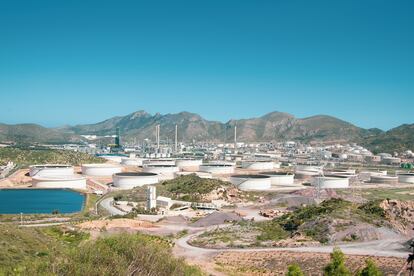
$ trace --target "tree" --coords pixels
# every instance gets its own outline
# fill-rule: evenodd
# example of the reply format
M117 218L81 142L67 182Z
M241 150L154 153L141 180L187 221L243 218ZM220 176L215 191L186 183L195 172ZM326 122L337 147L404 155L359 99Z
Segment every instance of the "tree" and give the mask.
M331 261L324 269L324 275L327 276L350 276L351 274L347 267L345 265L345 256L343 252L338 248L335 248L333 252L332 254L331 252Z
M383 276L383 274L379 268L378 268L373 260L369 259L368 259L365 261L366 265L361 271L359 271L357 275L360 276Z
M287 271L286 276L304 276L304 274L301 269L299 265L295 264L291 264L293 265L289 265L288 269L288 273Z

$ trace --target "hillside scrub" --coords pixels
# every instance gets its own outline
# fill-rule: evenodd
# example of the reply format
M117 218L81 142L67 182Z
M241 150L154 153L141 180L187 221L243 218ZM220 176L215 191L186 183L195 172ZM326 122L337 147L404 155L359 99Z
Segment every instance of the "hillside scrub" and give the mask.
M81 232L54 227L40 229L28 228L17 228L16 226L4 224L0 226L1 245L0 258L0 275L60 275L64 276L81 275L190 275L204 275L197 267L187 265L183 260L172 257L171 252L171 245L168 241L158 237L140 234L121 234L88 241L88 235Z
M106 161L101 158L97 157L84 153L66 150L57 150L42 148L31 149L29 148L15 148L7 147L5 148L0 148L0 165L3 165L10 161L16 164L21 167L26 167L30 165L39 164L57 164L80 165L83 163L102 163Z

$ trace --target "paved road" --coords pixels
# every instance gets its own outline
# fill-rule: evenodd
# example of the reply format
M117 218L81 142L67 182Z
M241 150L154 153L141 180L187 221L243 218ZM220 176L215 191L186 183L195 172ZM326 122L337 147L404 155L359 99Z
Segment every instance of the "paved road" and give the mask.
M128 212L124 212L114 207L112 204L114 200L113 197L108 197L110 198L106 198L100 201L100 206L104 208L104 209L110 213L110 215L126 215L127 213Z
M195 247L189 244L188 241L208 230L217 228L217 225L188 235L176 241L176 246L182 249L180 250L182 257L201 256L210 256L215 253L230 251L235 252L254 252L263 251L267 252L276 251L312 252L319 253L331 253L335 247L339 247L345 254L354 255L380 256L387 257L393 257L406 258L409 252L404 250L401 244L404 241L397 239L386 239L367 242L363 242L333 246L318 246L308 247L286 248L256 248L234 249L211 249ZM225 227L223 225L219 227Z

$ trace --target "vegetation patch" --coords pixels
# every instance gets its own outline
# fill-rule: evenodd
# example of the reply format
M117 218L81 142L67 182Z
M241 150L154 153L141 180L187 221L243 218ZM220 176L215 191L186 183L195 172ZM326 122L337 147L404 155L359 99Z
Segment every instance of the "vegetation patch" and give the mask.
M57 164L80 165L83 163L102 163L106 161L104 159L87 154L68 150L57 150L45 148L17 148L7 147L5 148L0 148L0 165L3 165L10 161L15 163L20 167L26 167L30 165L39 164Z

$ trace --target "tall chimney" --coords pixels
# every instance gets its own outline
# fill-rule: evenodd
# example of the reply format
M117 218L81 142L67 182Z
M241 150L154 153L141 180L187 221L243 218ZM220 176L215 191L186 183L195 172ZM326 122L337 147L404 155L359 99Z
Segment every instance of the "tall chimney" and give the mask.
M175 128L175 151L177 154L178 150L178 126L176 123Z
M237 126L235 123L234 130L234 151L236 154L237 146Z

